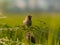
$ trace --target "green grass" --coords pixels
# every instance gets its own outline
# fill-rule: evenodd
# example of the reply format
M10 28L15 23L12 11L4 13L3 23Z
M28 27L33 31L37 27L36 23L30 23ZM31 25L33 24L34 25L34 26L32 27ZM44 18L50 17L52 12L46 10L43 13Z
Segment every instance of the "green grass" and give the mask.
M29 31L31 32L31 36L33 32L34 35L36 40L36 44L30 43L30 45L39 45L37 44L42 45L60 45L59 43L60 41L60 30L59 32L60 28L59 30L60 24L60 20L59 22L60 18L59 13L42 13L36 14L38 13L34 14L36 13L32 13L32 26L30 28L26 28L25 31L23 26L22 28L23 24L22 23L24 19L27 14L4 14L8 17L4 19L0 19L0 28L4 28L0 31L0 40L1 38L0 42L1 40L0 45L24 45L22 44L28 45L28 43L25 37L26 32ZM3 29L6 28L7 28L7 29ZM11 29L8 28L13 28ZM18 29L17 30L17 28L18 28ZM2 43L1 44L1 42L2 42Z

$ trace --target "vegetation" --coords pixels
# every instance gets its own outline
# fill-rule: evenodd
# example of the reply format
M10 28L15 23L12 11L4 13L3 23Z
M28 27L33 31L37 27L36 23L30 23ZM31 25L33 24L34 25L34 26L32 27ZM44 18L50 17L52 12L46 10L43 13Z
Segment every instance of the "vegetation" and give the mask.
M45 13L43 14L34 14L36 13L32 14L32 26L29 28L24 28L22 22L24 19L24 17L28 14L23 14L17 15L19 14L11 15L7 15L6 13L7 18L5 19L0 19L0 45L60 45L60 27L59 18L60 20L59 16L60 18L59 13L56 17L56 14L49 14L49 15ZM33 42L28 43L25 37L25 35L27 31L31 32L31 35L34 34L36 40L36 44L31 43Z

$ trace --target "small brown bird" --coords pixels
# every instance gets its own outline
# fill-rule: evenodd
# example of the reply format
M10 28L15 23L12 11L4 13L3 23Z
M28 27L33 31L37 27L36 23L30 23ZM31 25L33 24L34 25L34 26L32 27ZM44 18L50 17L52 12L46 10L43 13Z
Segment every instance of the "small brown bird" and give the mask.
M23 25L29 27L32 25L32 19L31 21L32 16L28 15L28 17L27 15L24 21L23 20Z
M31 35L30 32L27 32L26 34L26 38L29 43L31 42L35 44L36 42L35 43L35 39L34 35Z
M32 24L32 19L31 21L32 16L28 15L28 17L27 15L24 21L23 20L23 24L26 28L27 25L28 29ZM35 43L35 39L34 35L31 35L30 37L30 32L26 32L26 38L28 42L32 41L30 42Z

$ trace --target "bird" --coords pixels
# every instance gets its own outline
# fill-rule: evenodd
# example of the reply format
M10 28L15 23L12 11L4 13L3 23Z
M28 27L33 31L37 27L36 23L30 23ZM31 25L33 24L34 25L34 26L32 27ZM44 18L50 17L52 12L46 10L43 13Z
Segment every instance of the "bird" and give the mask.
M33 34L32 36L30 32L27 32L26 35L26 40L30 43L31 42L35 44L36 43L34 35Z
M25 17L25 20L23 20L23 24L24 26L29 28L32 24L32 17L33 16L29 15ZM26 33L26 38L29 43L30 41L35 44L36 43L34 35L31 35L29 31L27 32Z
M31 21L32 16L30 15L29 15L25 17L25 20L23 20L23 25L27 27L30 27L32 24L32 19Z

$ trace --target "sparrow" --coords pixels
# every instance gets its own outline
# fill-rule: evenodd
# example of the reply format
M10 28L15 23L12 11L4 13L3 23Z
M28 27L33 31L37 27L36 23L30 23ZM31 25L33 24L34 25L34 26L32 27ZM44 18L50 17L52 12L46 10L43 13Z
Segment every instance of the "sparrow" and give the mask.
M30 15L29 15L25 17L25 20L23 20L23 25L29 27L32 25L32 19L31 21L32 16Z
M36 43L34 35L31 35L30 32L27 32L26 35L26 40L30 43L31 42L35 44Z
M32 17L33 16L29 15L25 17L25 20L23 20L23 24L24 26L29 28L32 24L32 19L31 21ZM26 39L29 43L30 41L35 44L35 39L34 35L31 35L29 31L27 32L26 33Z

